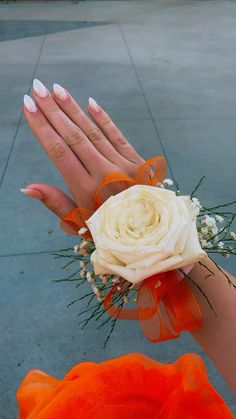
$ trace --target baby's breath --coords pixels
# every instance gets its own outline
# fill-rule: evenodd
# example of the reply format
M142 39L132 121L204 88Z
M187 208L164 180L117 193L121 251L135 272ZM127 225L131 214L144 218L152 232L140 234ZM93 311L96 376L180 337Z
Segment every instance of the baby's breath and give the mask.
M167 186L172 186L173 184L174 183L172 179L168 178L167 178L165 179L164 179L162 183L166 186L169 187Z
M230 232L230 238L235 241L236 241L236 233L232 232Z

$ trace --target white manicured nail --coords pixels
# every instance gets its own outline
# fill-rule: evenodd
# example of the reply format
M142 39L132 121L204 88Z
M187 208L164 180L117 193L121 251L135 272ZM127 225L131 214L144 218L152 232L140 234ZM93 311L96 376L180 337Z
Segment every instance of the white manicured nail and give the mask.
M68 97L68 95L66 91L63 87L56 83L54 83L53 86L53 90L55 94L58 98L58 99L63 100L67 99Z
M93 98L89 97L88 101L89 103L89 107L90 107L92 111L97 112L100 110L100 107L97 103Z
M42 98L46 97L48 93L47 89L38 79L34 79L33 83L33 87L35 92L38 96Z
M23 188L25 189L20 189L20 193L21 192L26 195L38 200L42 200L43 199L43 195L40 191L30 188L25 188L27 189Z
M24 103L25 107L29 112L33 113L37 111L37 108L35 103L31 97L27 95L24 95Z

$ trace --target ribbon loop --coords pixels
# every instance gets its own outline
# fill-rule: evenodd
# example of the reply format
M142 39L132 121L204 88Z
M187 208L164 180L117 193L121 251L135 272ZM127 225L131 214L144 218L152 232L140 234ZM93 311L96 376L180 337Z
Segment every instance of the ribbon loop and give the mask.
M103 198L101 195L102 191L105 192L104 190L106 186L113 185L112 191L113 195L116 188L117 190L116 194L127 188L136 184L136 181L128 176L118 172L112 172L103 178L96 191L94 197L94 205L96 209L104 203L106 199L106 194ZM111 192L109 195L109 190L107 196L111 195Z
M61 222L61 228L67 232L69 232L68 227L67 229L67 225L71 230L70 234L74 235L78 235L78 231L83 227L87 229L87 227L86 220L87 220L93 215L93 211L85 208L75 208L69 213L65 216ZM83 234L84 237L91 238L91 234L88 230L87 232Z
M108 314L114 318L130 320L140 320L142 330L145 336L152 342L158 342L178 337L181 332L195 329L200 327L201 323L201 315L199 307L190 289L182 279L177 271L171 271L153 276L143 281L138 291L136 309L120 309L112 303L112 299L117 293L117 286L114 286L106 296L104 302L104 307Z
M135 179L137 184L142 184L147 185L156 186L161 183L164 179L166 175L166 161L164 157L162 156L157 156L147 160L137 171Z
M111 194L118 193L136 184L143 184L156 186L163 181L166 173L166 159L162 156L158 156L151 158L142 164L138 169L134 179L120 172L114 172L110 173L103 178L94 194L94 205L95 209L99 208ZM66 232L74 235L77 234L79 229L87 226L85 221L91 217L94 211L84 208L76 208L64 217L60 224L62 229ZM111 186L112 184L112 190L105 190L105 188ZM88 232L87 236L91 237Z
M103 302L104 308L110 316L117 319L134 320L139 320L139 314L138 309L129 309L123 308L121 309L114 304L113 301L113 297L115 297L118 293L122 293L122 291L118 291L118 289L117 285L114 285L108 293L105 298Z

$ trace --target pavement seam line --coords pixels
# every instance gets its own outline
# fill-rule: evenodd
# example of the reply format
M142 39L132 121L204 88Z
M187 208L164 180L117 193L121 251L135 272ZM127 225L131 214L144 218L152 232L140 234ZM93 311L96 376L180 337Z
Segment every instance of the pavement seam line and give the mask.
M157 126L156 121L154 117L151 109L145 92L142 83L140 79L139 74L134 61L128 42L126 38L121 24L119 22L118 26L128 54L134 72L139 86L146 106L149 115L153 125L154 130L156 134L157 139L159 142L163 153L167 161L171 176L175 182L176 183L178 189L178 183L175 176L171 166L164 146Z
M57 250L47 250L43 251L27 252L20 253L4 254L0 254L0 258L16 257L23 256L45 255L53 255L53 253L61 252L60 251L60 249L55 249ZM73 251L73 246L71 248Z
M22 110L17 124L16 130L10 147L10 148L9 152L4 169L2 175L0 182L0 188L1 188L5 178L9 164L12 154L16 141L23 117L23 112ZM30 94L32 84L33 80L34 79L37 72L38 67L41 56L45 43L47 36L48 35L44 35L42 41L39 52L33 72L33 75L31 79L30 85L28 89L27 94Z

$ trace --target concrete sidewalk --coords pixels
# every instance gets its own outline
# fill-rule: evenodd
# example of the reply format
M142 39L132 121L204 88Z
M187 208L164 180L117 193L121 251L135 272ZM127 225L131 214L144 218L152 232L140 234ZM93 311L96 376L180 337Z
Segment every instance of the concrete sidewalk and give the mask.
M144 338L137 324L119 323L106 349L102 350L103 334L93 325L83 331L79 329L77 316L78 306L68 310L65 306L77 296L74 286L51 283L52 279L61 277L60 264L55 262L49 252L74 245L74 239L63 235L58 227L58 221L38 203L20 194L19 189L32 182L45 182L63 187L62 181L34 138L22 117L22 99L24 94L30 92L33 78L37 77L51 88L53 81L63 84L84 107L89 96L93 96L111 115L131 142L145 158L160 153L168 156L169 172L178 180L184 194L190 192L203 174L208 177L199 195L207 204L235 200L236 111L236 4L233 0L217 1L179 0L133 1L95 1L0 4L0 207L1 234L0 239L1 288L0 301L0 368L1 374L0 419L17 418L15 392L25 373L31 368L43 369L60 377L75 363L85 360L97 361L127 352L138 351L168 363L185 352L195 352L203 356L212 382L236 415L235 397L209 359L187 334L177 340L156 345L148 343ZM234 260L228 261L228 270L236 273Z

